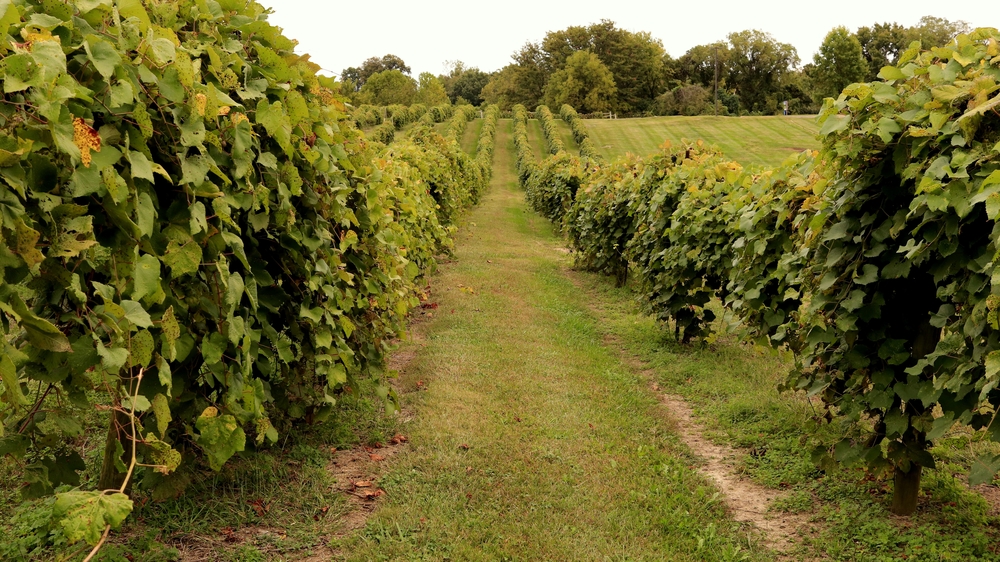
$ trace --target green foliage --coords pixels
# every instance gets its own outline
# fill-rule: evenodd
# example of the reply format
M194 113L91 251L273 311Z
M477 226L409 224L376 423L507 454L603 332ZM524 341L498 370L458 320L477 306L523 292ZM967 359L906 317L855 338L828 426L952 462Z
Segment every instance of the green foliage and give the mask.
M372 74L364 83L358 93L358 99L366 103L382 106L396 104L409 105L414 102L417 92L417 84L415 80L397 69L390 69Z
M512 111L513 127L513 140L515 151L515 162L520 185L525 188L534 171L538 168L537 163L531 149L530 142L527 135L527 121L528 117L526 108L519 104L514 106Z
M478 141L475 160L479 167L482 178L483 185L488 186L492 177L493 165L493 158L495 147L496 130L500 112L498 106L494 105L488 105L484 112L483 124Z
M915 46L902 55L898 66L881 69L882 82L853 85L827 104L821 117L824 148L820 155L804 154L773 170L746 170L697 145L650 157L648 161L624 160L590 175L578 190L566 226L581 265L621 277L631 263L642 299L659 318L673 320L684 341L703 336L713 313L704 306L715 296L727 303L734 322L796 352L798 364L786 387L822 397L830 412L850 429L849 438L817 448L816 461L865 462L872 470L910 474L915 467L935 465L928 447L956 422L984 430L996 440L992 411L1000 399L999 276L994 270L1000 214L1000 124L997 120L1000 42L996 29L982 29L926 52ZM528 176L529 189L539 194L560 193L575 164L556 156ZM975 466L974 480L989 478L1000 464L1000 458L984 458ZM539 211L560 222L555 197L532 197Z
M540 46L543 55L539 63L546 75L545 95L546 103L554 108L568 102L584 112L613 110L622 113L640 113L648 110L656 96L665 88L670 72L666 62L669 58L660 40L654 38L647 32L634 32L619 28L611 20L602 20L587 26L572 26L566 29L547 33ZM553 80L563 82L562 72L568 71L569 76L579 80L594 74L593 70L582 71L583 52L590 52L608 72L609 83L615 87L608 91L607 105L599 107L583 103L579 99L550 97L549 92ZM569 84L563 83L559 89L565 89Z
M829 32L814 57L814 68L809 72L815 86L814 96L820 99L827 97L837 96L849 84L862 81L867 74L868 70L861 45L857 38L844 27L840 25Z
M606 111L611 108L617 90L614 76L597 55L587 51L577 51L568 57L563 68L553 73L545 85L545 100L548 105L560 106L564 104L570 104L588 113Z
M371 76L377 73L389 70L397 70L407 75L411 74L411 70L400 57L390 54L380 57L371 57L365 60L360 67L350 67L342 71L341 78L345 83L350 83L354 85L356 90L361 88Z
M54 11L50 2L28 0L5 6L4 30L26 42L5 42L2 74L7 103L0 110L0 389L0 452L32 459L25 475L25 495L49 494L59 485L79 486L81 418L99 407L133 427L112 433L102 473L125 473L121 451L135 451L142 486L177 493L191 475L176 476L173 469L203 459L216 471L246 446L274 442L297 421L323 421L353 380L382 377L388 341L402 332L407 311L418 304L422 275L434 267L435 256L450 247L451 222L462 208L476 201L484 185L478 164L441 136L426 130L389 147L368 141L351 122L368 122L377 111L366 107L349 117L335 82L316 74L318 67L293 52L294 43L267 22L267 11L257 3L182 1L173 4L81 3ZM95 529L121 524L126 497L73 490L59 496L52 517L63 522L68 540L93 539ZM382 126L393 131L397 107Z
M821 116L826 168L821 207L810 220L802 242L809 252L802 276L802 290L810 296L798 322L803 345L798 372L789 386L817 391L848 420L871 419L876 426L868 441L839 443L834 453L840 461L861 460L876 468L894 467L907 473L912 466L934 466L927 447L956 421L978 428L992 425L992 415L982 412L985 404L998 404L1000 373L996 313L1000 275L994 275L1000 183L1000 162L996 91L1000 82L998 33L984 28L931 51L907 50L895 67L882 68L883 82L853 85L827 104ZM944 416L933 415L939 406Z
M422 72L418 78L418 86L415 102L428 106L440 105L449 103L449 99L444 85L439 78L428 72Z
M384 122L371 131L370 139L384 144L388 144L392 142L395 136L396 128L391 120Z
M561 138L556 128L553 115L550 109L545 105L541 105L536 108L535 114L541 125L548 149L550 154L556 154L565 149Z
M490 79L490 74L484 72L476 68L463 68L460 74L450 82L449 97L454 104L459 98L464 99L474 106L478 106L483 103L482 91Z
M655 111L657 115L681 115L690 116L714 113L712 91L695 84L686 84L677 87L657 97ZM721 109L726 110L725 105Z
M96 491L87 492L81 491L59 493L52 508L53 519L59 521L70 544L83 540L92 546L97 544L107 525L116 530L132 510L133 502L125 494L118 492L111 493Z
M621 287L627 279L629 263L625 253L629 241L634 237L636 228L635 207L648 198L641 190L647 189L651 182L643 181L644 165L642 161L630 155L610 166L601 166L591 170L583 187L578 190L573 204L566 217L566 233L572 245L576 265L584 269L614 276ZM570 106L563 106L564 110Z
M587 171L579 159L564 150L557 154L550 156L537 165L524 186L528 203L535 210L558 225L561 225L564 216L572 205L577 191L583 182Z
M589 133L582 119L573 107L568 104L563 104L560 110L561 117L569 126L573 135L574 139L579 147L581 157L588 160L599 162L602 158L593 142L589 137Z
M382 124L383 120L383 113L380 108L368 104L364 104L356 108L352 114L352 117L357 127L364 129L376 126Z
M456 140L444 137L425 126L417 126L405 136L405 140L398 140L391 144L386 152L387 156L407 163L417 171L417 176L422 187L415 188L429 193L433 198L440 224L452 225L461 210L477 202L485 186L480 169L476 162L463 151Z
M747 30L740 32L730 33L727 38L730 46L728 54L728 65L726 77L726 85L734 89L744 107L751 111L767 111L767 97L777 91L786 75L798 64L799 60L796 50L792 45L779 42L765 32L754 30Z
M448 129L448 137L454 141L459 142L467 126L468 122L476 116L477 111L472 105L463 105L461 106L456 106L454 113L451 118Z

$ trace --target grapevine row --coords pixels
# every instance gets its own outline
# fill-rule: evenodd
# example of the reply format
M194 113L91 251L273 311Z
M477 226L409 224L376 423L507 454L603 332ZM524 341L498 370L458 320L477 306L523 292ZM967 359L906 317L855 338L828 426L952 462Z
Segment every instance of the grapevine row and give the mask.
M513 131L513 140L515 151L515 158L516 168L521 185L524 185L528 179L532 176L538 167L529 142L527 131L527 110L523 105L517 104L512 109Z
M549 153L553 155L557 154L565 149L563 143L556 128L554 116L549 108L545 105L541 105L536 108L535 114L540 122L546 142Z
M267 10L255 3L180 0L177 11L147 11L144 3L70 4L25 0L8 5L3 30L16 37L35 29L31 48L4 55L3 76L7 109L0 130L3 165L0 169L0 424L0 451L32 460L24 475L26 497L57 493L44 535L65 543L84 541L96 546L131 512L130 481L137 481L157 499L178 495L199 463L216 470L250 445L267 446L301 422L327 419L346 390L365 377L381 382L388 342L404 329L406 313L419 304L423 277L452 245L453 221L461 209L476 201L484 185L479 165L452 142L426 128L386 146L366 139L353 123L377 124L382 114L368 107L349 114L332 80L317 74L318 67L293 52L294 43L267 22ZM81 437L86 420L107 411L108 437L97 489L80 489ZM39 13L63 36L36 32ZM452 110L442 106L426 112L440 118ZM394 131L395 108L381 126ZM384 387L390 409L393 393Z
M581 176L578 162L561 154L550 157L522 181L535 208L565 228L580 265L631 281L649 311L662 320L673 321L681 342L705 338L715 318L707 303L718 298L731 320L752 335L795 352L796 366L784 387L822 397L831 419L839 418L854 432L835 443L818 443L814 458L866 464L871 470L895 473L893 512L903 515L914 512L922 468L935 466L930 449L956 422L985 431L987 436L1000 441L1000 428L991 413L1000 405L1000 244L1000 112L1000 98L995 95L1000 66L997 30L981 29L927 52L915 45L901 55L897 66L882 68L880 82L849 85L837 100L828 100L821 115L823 147L819 153L804 153L773 169L747 169L700 142L669 147L650 157L618 160ZM1000 466L1000 456L985 456L976 462L971 480L988 481Z
M574 108L568 104L564 104L560 110L561 117L569 126L573 135L574 139L579 147L580 156L589 160L600 161L602 158L596 148L589 136L589 133L583 120L578 114Z

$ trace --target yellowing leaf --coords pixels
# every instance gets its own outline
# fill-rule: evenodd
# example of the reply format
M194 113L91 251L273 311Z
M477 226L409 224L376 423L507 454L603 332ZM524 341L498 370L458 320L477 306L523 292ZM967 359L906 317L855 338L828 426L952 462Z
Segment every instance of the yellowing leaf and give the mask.
M74 131L73 142L79 149L81 153L81 159L85 167L89 167L92 160L91 151L100 151L101 147L101 138L97 131L92 128L81 118L78 117L73 119L73 127Z
M63 529L70 544L83 540L92 545L96 545L103 533L105 527L109 525L114 529L118 528L133 509L133 502L123 493L106 493L102 491L74 491L56 494L56 499L52 509L53 522L57 522Z

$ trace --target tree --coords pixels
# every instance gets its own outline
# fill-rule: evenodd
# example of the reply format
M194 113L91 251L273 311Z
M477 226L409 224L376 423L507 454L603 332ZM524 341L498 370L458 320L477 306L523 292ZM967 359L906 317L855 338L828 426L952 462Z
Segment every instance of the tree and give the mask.
M516 95L518 67L514 65L507 65L500 70L493 73L489 81L483 88L481 94L485 103L498 105L501 110L509 110L515 105L514 100Z
M776 103L776 95L786 75L799 65L799 60L796 50L792 45L778 42L770 34L756 30L748 30L729 34L730 53L726 84L734 89L745 107L751 111L769 111L768 102Z
M603 20L587 27L573 26L563 30L548 33L542 42L541 49L544 53L542 66L549 74L563 69L575 52L588 51L596 55L612 74L618 93L612 103L613 108L621 112L644 111L651 107L655 99L665 88L669 70L664 64L666 54L661 41L655 39L647 32L632 32L618 28L612 20Z
M544 51L536 44L528 42L513 55L514 65L513 79L514 87L510 92L511 102L515 104L520 103L528 107L536 107L544 95L544 89L549 77L550 72L546 69Z
M439 79L429 72L419 74L417 92L413 102L423 104L429 106L434 106L448 103L449 99L443 83Z
M595 54L585 51L577 51L568 58L564 68L554 73L545 88L545 102L551 107L558 107L567 103L583 112L595 112L606 111L611 108L616 92L614 79L610 71Z
M837 97L844 88L851 83L863 81L867 73L867 65L860 42L843 26L838 26L829 32L814 57L814 66L811 73L814 87L814 97L819 100L828 97Z
M906 28L896 23L882 23L867 27L861 27L855 32L867 64L867 72L865 81L874 81L878 79L878 74L883 67L894 64L901 52L905 50L909 42Z
M388 105L397 104L408 105L412 104L417 94L417 82L408 76L404 75L400 70L393 69L373 74L365 82L359 91L359 97L361 102L379 105Z
M696 84L685 84L663 94L657 98L654 110L657 115L700 115L712 110L713 99L711 90Z
M410 74L411 70L400 57L390 54L380 57L372 57L364 61L360 67L349 67L343 70L341 74L341 79L346 82L349 81L355 85L355 91L359 91L368 79L374 74L388 70L397 70L406 75Z
M453 83L450 97L453 103L459 98L463 98L472 104L478 106L483 102L482 91L490 79L490 75L481 71L477 68L473 67L467 69L458 76Z
M722 41L711 44L694 46L676 61L677 70L675 78L682 82L688 82L710 87L714 87L716 67L716 61L718 61L720 87L723 85L728 66L729 54L729 45Z
M920 41L923 50L946 45L960 33L968 33L971 29L969 23L961 20L952 22L946 19L932 16L924 16L919 20L917 25L907 30L906 34L908 41Z

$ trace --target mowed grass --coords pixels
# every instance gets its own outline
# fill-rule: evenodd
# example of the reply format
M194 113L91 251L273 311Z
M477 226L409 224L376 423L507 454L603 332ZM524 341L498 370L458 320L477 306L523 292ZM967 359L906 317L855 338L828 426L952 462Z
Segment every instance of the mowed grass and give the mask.
M433 282L434 318L417 326L400 353L415 355L399 381L407 411L412 409L414 421L406 425L410 448L394 457L389 474L378 482L388 494L363 531L337 546L347 560L648 560L652 561L771 560L771 553L757 546L754 530L729 519L718 493L692 468L698 462L670 430L660 405L642 378L602 342L602 333L588 297L568 277L569 259L547 221L527 210L513 174L511 120L500 120L493 183L483 203L470 214L458 238L455 262L443 266Z
M792 154L808 149L818 149L820 144L816 136L819 130L814 116L717 117L711 116L696 116L692 117L672 116L613 120L599 119L587 119L585 123L593 141L604 157L611 159L629 153L642 156L656 151L665 139L678 144L683 138L692 141L701 139L717 146L729 157L745 165L757 164L775 167Z
M578 151L579 147L574 138L571 130L568 124L564 121L557 118L555 121L556 130L557 130L566 150L574 153Z
M533 119L529 119L526 126L529 142L531 146L534 157L539 161L545 158L549 155L548 149L545 137L539 120Z
M485 121L481 118L476 118L467 124L461 140L461 146L465 152L474 157L478 150L478 140Z

